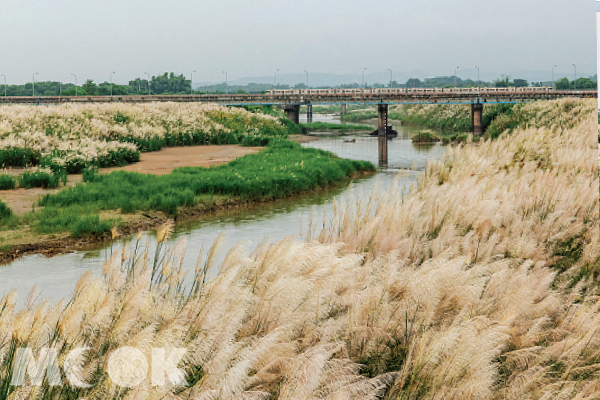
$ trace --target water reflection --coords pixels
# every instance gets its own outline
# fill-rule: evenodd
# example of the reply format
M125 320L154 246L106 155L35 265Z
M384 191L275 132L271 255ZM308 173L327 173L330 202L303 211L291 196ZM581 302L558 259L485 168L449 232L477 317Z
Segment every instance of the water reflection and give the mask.
M407 188L414 182L429 160L442 158L446 148L438 144L426 148L412 145L409 128L400 127L398 138L384 140L388 156L387 162L380 166L380 173L373 177L356 181L348 187L334 188L293 199L228 211L206 217L202 220L178 225L172 239L171 244L182 238L188 242L183 269L192 272L203 244L205 251L221 232L223 236L221 250L216 260L221 260L229 249L241 243L248 253L264 240L277 241L288 237L307 238L313 222L320 222L333 216L333 199L339 202L349 198L360 198L368 195L372 190L385 191L396 178L401 188ZM16 287L20 295L19 304L23 305L28 292L37 284L41 298L55 300L68 296L73 292L76 282L84 272L89 271L99 274L103 262L111 253L135 242L135 238L126 238L108 246L47 258L37 255L24 257L0 269L0 297ZM304 144L305 147L319 148L333 152L341 157L369 161L379 165L378 147L380 142L378 137L356 136L354 142L344 142L344 137L330 137ZM154 253L156 241L152 232L144 238L150 254ZM398 171L409 169L398 178Z

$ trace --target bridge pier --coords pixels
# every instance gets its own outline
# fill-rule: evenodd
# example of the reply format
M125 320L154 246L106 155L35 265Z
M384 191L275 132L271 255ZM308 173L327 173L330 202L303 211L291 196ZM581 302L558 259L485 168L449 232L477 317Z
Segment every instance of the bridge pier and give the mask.
M380 166L385 166L388 162L388 142L387 137L388 115L388 104L382 103L378 105L378 148L379 162Z
M483 123L482 119L483 111L483 104L478 102L472 104L472 116L473 136L481 136L483 133Z
M347 109L346 104L341 104L341 109L340 116L343 116L347 114Z
M378 105L378 136L387 136L388 116L388 104L385 104L381 103L379 104Z
M308 103L310 104L307 104L307 123L312 123L313 121L313 111L312 104Z
M301 105L285 105L284 110L288 119L297 124L299 124L300 106Z

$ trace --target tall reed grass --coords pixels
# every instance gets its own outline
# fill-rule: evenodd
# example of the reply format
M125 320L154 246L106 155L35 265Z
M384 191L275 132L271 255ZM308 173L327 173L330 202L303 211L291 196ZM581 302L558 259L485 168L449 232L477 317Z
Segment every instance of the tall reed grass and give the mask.
M150 104L109 104L63 105L55 107L14 106L0 108L0 166L19 166L40 165L71 173L78 173L89 166L103 167L128 164L139 160L139 152L160 150L164 146L178 146L216 144L266 145L271 138L288 136L287 130L276 117L262 113L254 113L243 109L195 103L154 103Z
M600 392L600 305L597 269L599 255L597 133L594 101L564 100L539 106L540 111L571 102L571 115L558 118L554 126L529 128L474 146L452 148L444 160L430 165L416 187L404 199L398 190L336 205L335 218L306 243L287 239L275 244L264 243L247 256L242 245L230 251L220 266L214 262L218 241L199 257L197 268L186 281L181 265L186 239L168 245L169 223L158 232L159 247L150 255L141 235L131 249L113 253L103 268L102 277L85 274L66 303L37 303L35 291L23 310L16 310L16 292L0 301L0 397L12 399L108 398L127 399L380 399L587 399L597 399ZM149 354L151 347L183 347L188 350L181 364L187 376L188 387L156 387L148 380L133 389L118 388L106 373L106 360L111 351L122 346L134 346ZM58 347L60 364L69 350L83 346L91 348L81 369L91 389L45 386L38 388L9 386L16 347ZM206 280L216 269L219 273L214 280Z

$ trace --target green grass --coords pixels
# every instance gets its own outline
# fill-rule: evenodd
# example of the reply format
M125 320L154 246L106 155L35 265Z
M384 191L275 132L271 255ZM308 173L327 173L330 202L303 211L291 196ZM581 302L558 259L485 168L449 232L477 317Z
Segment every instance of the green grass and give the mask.
M158 176L119 171L104 175L90 174L86 177L90 182L65 189L54 195L48 195L41 200L40 204L46 207L35 215L37 231L43 233L70 231L72 235L99 234L109 229L113 222L99 220L99 212L103 210L119 210L123 213L133 213L137 211L161 211L171 215L176 214L179 207L195 205L208 195L239 198L245 200L277 199L336 183L359 171L374 171L374 166L367 162L342 159L328 152L315 149L306 149L295 143L284 141L270 143L268 148L256 154L247 155L227 164L208 168L192 167L178 168L168 175Z
M4 202L0 201L0 222L5 222L11 219L13 216L12 210L7 206Z
M310 131L334 131L339 132L362 131L371 131L375 129L371 127L364 125L346 125L329 123L319 122L313 122L306 124L301 124L301 127L309 130Z
M16 181L13 176L7 175L0 175L0 190L10 190L15 188L16 186Z
M368 109L366 110L362 110L350 112L348 114L341 116L341 120L345 122L358 122L374 118L378 118L378 114L376 110L372 109Z
M415 143L432 143L440 141L440 138L435 134L431 131L425 130L414 133L412 136L412 141Z
M22 174L19 178L19 186L27 189L36 187L47 188L54 188L58 187L62 177L64 177L60 174L54 174L46 172L40 171L35 171L31 172L26 172Z

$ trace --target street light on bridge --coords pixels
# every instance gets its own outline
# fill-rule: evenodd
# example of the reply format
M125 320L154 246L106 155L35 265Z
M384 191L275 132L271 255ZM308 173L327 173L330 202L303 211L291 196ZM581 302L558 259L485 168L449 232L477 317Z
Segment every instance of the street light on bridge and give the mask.
M223 74L225 74L225 94L228 94L228 75L226 71L222 71Z
M273 88L275 88L277 84L277 74L280 70L278 69L274 71L274 79Z
M553 65L552 70L552 88L554 92L556 90L555 86L554 69L555 67L556 69L557 65Z
M367 71L367 68L363 68L362 73L362 86L364 90L365 88L365 80L364 73L366 69Z
M110 84L110 96L113 97L113 83L112 78L113 74L117 73L114 71L113 71L109 74Z
M458 65L456 68L455 66L454 82L454 86L456 89L457 74L457 70L459 69Z
M478 73L478 97L480 93L480 68L477 66L474 67L477 69Z
M306 85L308 89L309 86L309 74L307 70L304 70L304 71L306 74Z
M193 75L196 71L197 70L193 70L191 73L190 84L190 95L193 95Z
M148 78L147 82L148 90L148 94L151 95L150 77L150 74L147 72L146 72L143 74L147 75Z
M390 83L389 87L392 88L393 77L393 73L392 69L389 69L388 67L388 71L390 71Z
M573 63L572 65L574 66L575 70L574 88L575 92L576 91L576 87L577 73L577 68L576 64Z
M35 76L39 74L39 72L38 74L37 72L33 74L32 83L32 97L35 97Z
M77 82L77 78L76 74L72 73L71 74L75 79L76 96L77 98L78 94Z
M4 97L7 97L7 80L6 75L2 74L0 76L2 76L4 79Z

